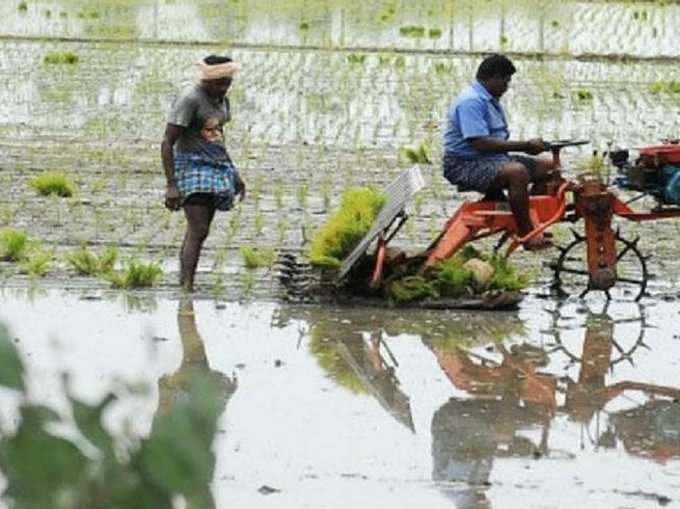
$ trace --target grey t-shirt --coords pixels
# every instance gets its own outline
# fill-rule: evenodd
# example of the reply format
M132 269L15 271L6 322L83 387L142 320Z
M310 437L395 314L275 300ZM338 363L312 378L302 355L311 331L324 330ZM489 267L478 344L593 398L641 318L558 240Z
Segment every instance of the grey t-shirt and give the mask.
M220 100L215 100L211 98L197 85L190 91L176 100L168 118L169 124L185 127L175 146L175 153L187 153L201 156L211 160L230 160L224 142L223 127L225 123L231 119L229 102L227 98Z

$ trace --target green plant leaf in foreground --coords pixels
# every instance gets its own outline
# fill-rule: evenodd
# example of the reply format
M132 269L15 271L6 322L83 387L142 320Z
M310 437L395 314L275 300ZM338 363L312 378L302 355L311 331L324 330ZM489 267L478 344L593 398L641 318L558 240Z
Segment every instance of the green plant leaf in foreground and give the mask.
M10 338L9 330L4 325L0 323L0 385L23 392L25 391L24 374L24 368L23 363L15 346Z
M46 431L46 425L60 419L51 409L41 406L25 405L20 408L21 423L14 435L6 436L0 440L0 467L8 485L3 497L12 501L11 507L22 508L49 508L58 509L78 506L73 503L77 498L77 489L87 464L87 459L73 443Z
M215 377L204 374L194 374L188 385L188 390L182 399L177 402L171 413L159 416L155 420L151 436L143 442L136 462L144 473L166 492L178 492L190 499L195 499L205 492L207 486L212 480L215 458L211 448L217 425L217 420L223 408L219 381ZM205 497L213 498L206 493Z

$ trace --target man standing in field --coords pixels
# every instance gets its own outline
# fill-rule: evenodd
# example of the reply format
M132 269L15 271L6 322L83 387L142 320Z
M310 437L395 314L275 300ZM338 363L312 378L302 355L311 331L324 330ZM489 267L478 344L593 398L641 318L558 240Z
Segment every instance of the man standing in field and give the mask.
M245 197L245 186L226 149L224 141L223 126L231 118L229 104L226 94L239 67L230 57L211 55L200 62L200 82L188 93L177 100L170 113L161 146L161 156L166 179L165 206L173 211L182 208L188 224L180 252L180 284L186 291L193 291L194 278L202 246L207 236L216 210L229 210L233 205L235 194Z
M534 229L529 216L529 183L533 183L532 194L545 194L545 183L553 177L551 160L519 155L509 155L509 152L523 152L535 156L548 148L541 138L524 141L510 140L507 121L499 100L507 90L516 68L508 58L502 55L494 54L484 59L478 67L476 81L455 99L448 112L446 130L444 136L444 155L443 164L444 176L461 191L477 191L485 194L486 200L506 200L504 190L508 191L507 198L516 221L520 238L525 236ZM552 245L544 237L537 237L523 243L526 250L539 250Z

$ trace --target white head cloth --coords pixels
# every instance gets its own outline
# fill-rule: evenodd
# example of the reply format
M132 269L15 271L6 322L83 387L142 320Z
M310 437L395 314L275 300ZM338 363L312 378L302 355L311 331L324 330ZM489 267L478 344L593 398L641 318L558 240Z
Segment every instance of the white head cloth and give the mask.
M236 62L230 62L219 64L209 65L202 61L199 61L195 63L199 68L199 78L202 80L215 80L227 77L232 77L237 73L241 66Z

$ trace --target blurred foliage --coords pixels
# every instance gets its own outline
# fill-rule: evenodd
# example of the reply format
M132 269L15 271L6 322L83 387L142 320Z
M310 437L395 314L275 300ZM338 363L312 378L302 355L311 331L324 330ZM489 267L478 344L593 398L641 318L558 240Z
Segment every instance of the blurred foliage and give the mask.
M150 435L141 439L127 434L113 435L104 424L102 417L119 396L111 391L94 404L78 400L71 391L68 378L64 377L63 388L69 411L62 415L51 408L31 402L26 389L24 365L6 327L0 324L0 386L16 391L19 395L17 406L18 422L7 428L0 429L0 470L6 482L6 488L0 499L10 509L75 509L79 508L124 509L170 509L176 496L183 496L187 500L200 500L201 508L215 507L212 496L206 488L212 480L215 458L211 449L221 408L219 386L212 376L195 373L187 387L187 397L179 399L169 413L157 417ZM67 437L55 432L58 427L74 430Z

